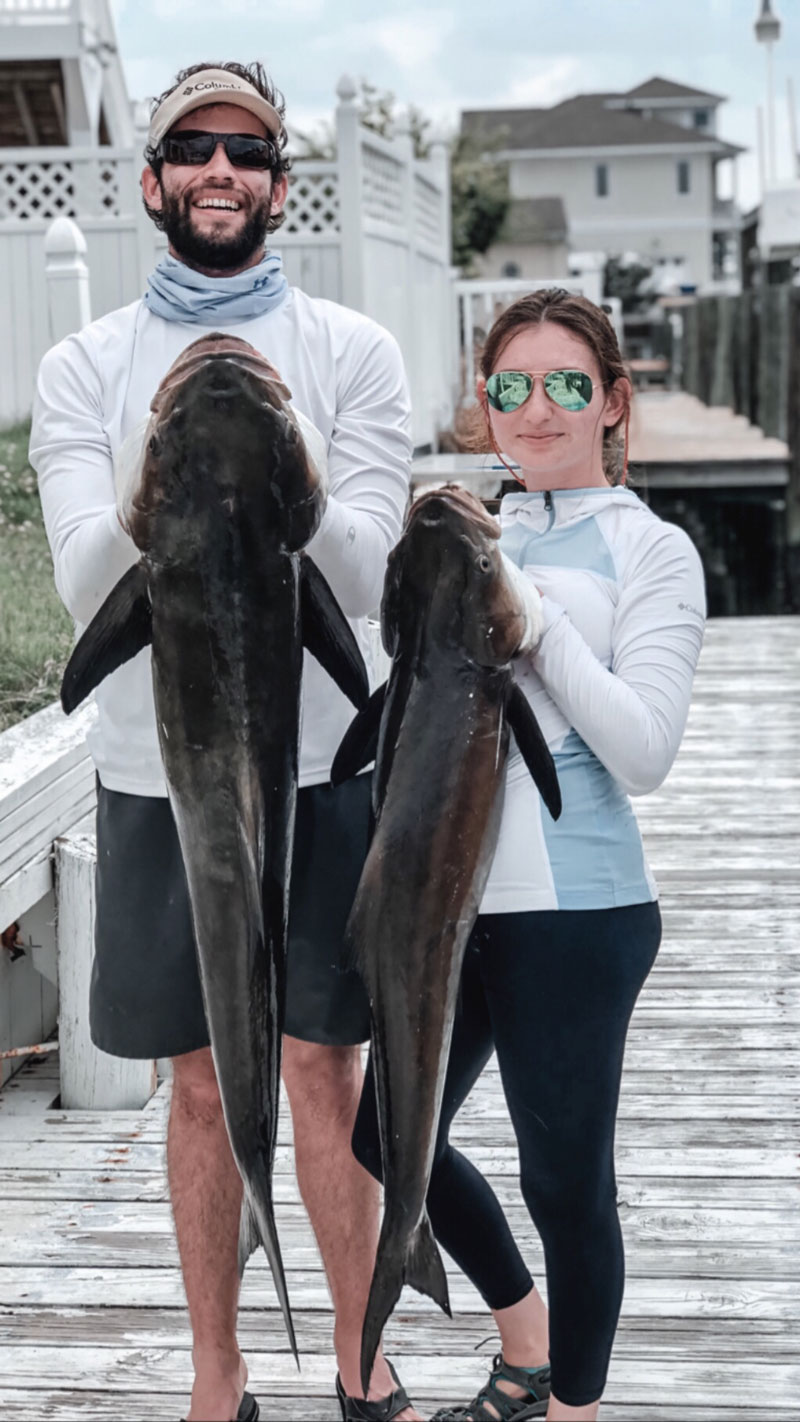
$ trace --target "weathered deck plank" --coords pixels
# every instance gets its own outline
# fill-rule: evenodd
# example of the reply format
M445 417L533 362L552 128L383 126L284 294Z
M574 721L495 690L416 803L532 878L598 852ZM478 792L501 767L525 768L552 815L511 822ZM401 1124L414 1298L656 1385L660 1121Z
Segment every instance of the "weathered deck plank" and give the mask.
M620 1422L755 1422L800 1416L800 1031L800 759L796 747L800 692L800 620L749 619L711 624L682 754L664 789L636 803L662 894L665 943L631 1026L618 1132L619 1200L627 1251L628 1284L602 1417ZM190 1341L168 1210L163 1164L166 1094L162 1089L143 1112L64 1112L57 1108L56 1062L32 1064L0 1094L0 1411L9 1422L148 1416L154 1422L180 1415L188 1386ZM331 1319L327 1290L293 1176L290 1130L284 1114L276 1175L277 1212L304 1366L300 1378L290 1359L267 1267L254 1258L243 1283L241 1334L266 1422L333 1422ZM472 1393L487 1361L472 1350L491 1331L476 1291L450 1269L456 1320L450 1325L423 1299L407 1291L386 1340L423 1412ZM490 1066L458 1120L458 1142L487 1173L539 1278L542 1253L518 1192L516 1156L495 1067Z

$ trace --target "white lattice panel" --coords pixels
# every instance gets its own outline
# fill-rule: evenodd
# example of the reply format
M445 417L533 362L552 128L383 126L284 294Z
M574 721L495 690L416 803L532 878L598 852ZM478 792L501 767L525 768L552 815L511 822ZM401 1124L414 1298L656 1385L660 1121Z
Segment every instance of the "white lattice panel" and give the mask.
M304 171L303 166L298 162L291 180L286 208L286 220L280 231L287 234L322 234L339 232L339 211L338 175L334 170L323 172Z
M98 163L98 172L100 195L100 204L103 215L120 216L126 206L121 202L120 183L120 172L119 165L112 160Z
M402 175L404 167L400 161L378 151L365 142L362 148L363 175L362 188L363 212L369 217L394 226L403 226L405 222Z
M42 163L0 163L0 219L50 219L61 215L74 216L74 195L72 171L69 162L46 162Z
M439 246L443 236L442 209L442 196L439 190L417 172L414 177L414 226L416 235L432 245Z
M104 157L97 160L61 160L0 162L0 220L49 220L62 215L73 217L89 215L117 217L132 211L133 195L127 190L130 183L130 164L123 173L117 159Z

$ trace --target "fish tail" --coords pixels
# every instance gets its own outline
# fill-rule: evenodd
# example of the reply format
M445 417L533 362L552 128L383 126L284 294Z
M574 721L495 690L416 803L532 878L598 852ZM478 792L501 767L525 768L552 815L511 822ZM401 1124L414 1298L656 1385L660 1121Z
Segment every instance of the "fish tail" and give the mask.
M405 1282L420 1292L432 1298L448 1316L452 1318L446 1273L439 1250L433 1235L428 1215L426 1210L408 1248L405 1271Z
M268 1211L261 1209L253 1203L245 1190L240 1221L239 1244L239 1275L243 1275L247 1261L261 1243L264 1247L270 1266L292 1353L299 1370L299 1357L281 1253L270 1200Z
M384 1328L406 1283L430 1297L451 1317L447 1280L442 1259L432 1233L426 1211L409 1242L400 1241L395 1247L381 1236L363 1327L361 1350L361 1378L364 1395L368 1393L374 1361Z

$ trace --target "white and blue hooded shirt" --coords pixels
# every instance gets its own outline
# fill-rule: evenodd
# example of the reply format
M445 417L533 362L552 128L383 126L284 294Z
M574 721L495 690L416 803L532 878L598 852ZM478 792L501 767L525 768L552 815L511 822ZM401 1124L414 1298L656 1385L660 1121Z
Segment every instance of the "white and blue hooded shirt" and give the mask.
M699 556L686 533L656 517L633 491L623 488L592 488L506 495L500 508L501 548L542 593L543 632L537 648L514 663L516 676L537 717L555 760L564 805L560 819L553 823L513 742L508 762L505 804L496 854L481 907L481 913L609 908L651 901L658 895L628 796L647 793L662 783L675 759L684 730L705 623L704 579Z

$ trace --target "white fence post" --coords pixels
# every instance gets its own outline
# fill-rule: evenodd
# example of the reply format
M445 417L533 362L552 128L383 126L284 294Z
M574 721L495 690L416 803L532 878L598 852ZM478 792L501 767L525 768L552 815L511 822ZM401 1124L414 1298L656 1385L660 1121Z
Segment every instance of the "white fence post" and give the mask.
M85 239L77 224L64 216L54 219L44 237L50 339L54 344L68 335L78 331L91 321L89 273L85 258L87 248Z
M57 936L59 993L59 1027L61 1104L64 1109L139 1109L151 1098L156 1086L156 1067L154 1061L128 1060L113 1057L99 1050L91 1041L88 1016L89 993L94 945L95 896L94 889L96 853L94 835L73 834L56 840Z
M356 102L357 87L349 76L342 76L336 90L339 101L336 110L337 157L339 180L339 205L341 252L341 299L343 304L363 313L365 298L364 265L364 242L362 208L362 162L359 112Z

